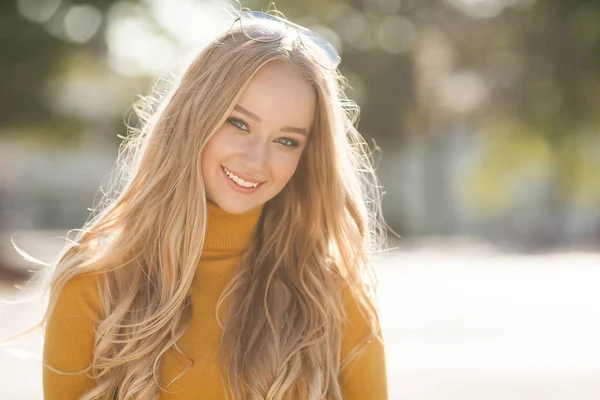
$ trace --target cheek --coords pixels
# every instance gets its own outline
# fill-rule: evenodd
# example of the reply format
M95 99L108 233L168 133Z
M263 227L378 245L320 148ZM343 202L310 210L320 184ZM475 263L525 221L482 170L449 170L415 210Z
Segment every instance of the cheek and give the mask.
M201 164L202 173L206 178L205 174L209 172L211 164L212 164L213 160L213 156L214 152L211 145L211 141L209 141L203 150Z
M218 131L215 135L208 140L202 152L201 171L206 183L210 184L211 179L215 176L218 171L220 162L224 156L223 154L226 153L226 149L222 133Z
M283 187L291 179L295 172L298 166L301 157L301 153L297 154L286 154L280 157L276 161L273 166L273 172L276 177L276 179Z
M203 151L203 163L202 161L203 168L211 168L220 162L222 158L226 157L232 150L234 143L227 129L221 128L207 142Z

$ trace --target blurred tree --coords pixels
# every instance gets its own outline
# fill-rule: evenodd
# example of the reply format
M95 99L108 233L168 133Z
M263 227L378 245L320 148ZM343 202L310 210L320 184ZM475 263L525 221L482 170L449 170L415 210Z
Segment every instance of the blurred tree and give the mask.
M517 164L528 158L519 152L527 142L518 132L526 133L552 154L543 167L552 170L553 188L546 205L556 220L581 191L589 199L598 191L580 189L591 184L595 163L574 161L591 153L582 150L583 137L600 129L600 0L490 0L483 2L464 0L313 0L302 2L284 0L275 2L287 17L304 25L319 27L339 43L343 61L340 68L352 87L348 94L362 106L360 130L369 139L374 138L384 150L382 168L394 172L394 152L416 137L428 147L423 164L424 200L427 217L434 222L423 233L452 233L452 221L447 219L445 208L451 195L447 182L448 154L444 152L448 142L443 137L460 130L486 133L490 141L485 151L493 168L477 172L477 185L480 189L512 179L509 175L522 173ZM50 21L38 22L25 18L17 5L37 3L32 0L11 0L0 3L0 39L2 54L0 61L0 121L2 127L53 124L76 117L53 114L43 94L48 80L59 72L65 80L75 80L61 63L76 62L85 70L97 58L105 60L107 52L105 40L107 11L117 2L113 0L46 0L60 5ZM65 17L61 12L75 5L92 5L103 14L102 24L90 42L79 44L62 39L50 27L51 20ZM398 186L398 174L393 172L381 176L384 186L393 189ZM248 0L241 3L254 9L268 10L270 0ZM146 13L144 23L156 26L157 34L170 35L157 19ZM150 2L133 0L126 3L149 7ZM122 134L122 112L116 122ZM404 230L391 220L392 227L400 232ZM520 160L512 166L503 160ZM37 129L37 134L45 134L47 129ZM494 144L494 134L503 139ZM447 225L436 223L446 218ZM1 128L0 135L11 130ZM513 135L505 135L506 130L513 131Z
M0 2L0 48L2 56L0 58L0 75L2 91L0 95L0 122L4 128L9 125L27 125L46 121L52 117L50 109L43 99L43 90L48 79L63 59L70 53L83 46L89 47L94 46L102 50L103 46L102 25L96 34L93 42L84 45L63 40L49 33L47 21L39 23L25 18L19 10L16 0ZM105 13L116 0L89 0L87 1L59 1L59 7L63 8L73 5L87 4L92 5ZM34 7L42 7L44 2L40 2ZM7 132L6 128L2 129L0 135ZM53 17L58 17L59 13L55 12Z

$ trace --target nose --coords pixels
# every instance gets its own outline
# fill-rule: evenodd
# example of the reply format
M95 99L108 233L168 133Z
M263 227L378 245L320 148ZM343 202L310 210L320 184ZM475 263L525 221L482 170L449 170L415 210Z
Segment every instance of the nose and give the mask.
M240 159L241 166L248 172L255 173L257 178L264 177L264 173L268 162L268 143L260 139L257 134L255 139L248 141L241 152Z

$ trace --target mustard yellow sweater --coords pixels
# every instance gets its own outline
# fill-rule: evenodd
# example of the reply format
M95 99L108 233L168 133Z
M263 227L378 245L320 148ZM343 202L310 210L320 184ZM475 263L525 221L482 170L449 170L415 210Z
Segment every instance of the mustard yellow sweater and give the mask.
M162 400L225 400L218 369L217 351L220 340L221 330L216 321L215 312L217 299L240 259L241 254L260 215L260 207L240 215L228 214L209 201L207 235L202 259L198 267L191 296L193 314L190 326L179 341L179 345L194 361L194 367L173 382L161 396ZM97 322L98 301L96 284L93 275L75 277L66 285L46 326L43 362L63 371L81 371L90 365L94 349L94 328ZM362 356L339 374L345 400L387 400L386 368L383 345L374 339ZM45 400L74 400L96 385L85 373L77 375L61 375L43 366L43 387ZM342 358L360 340L365 331L366 325L355 302L344 298L348 315L342 346ZM166 352L161 375L161 386L166 387L182 370L182 360L178 360L174 352Z

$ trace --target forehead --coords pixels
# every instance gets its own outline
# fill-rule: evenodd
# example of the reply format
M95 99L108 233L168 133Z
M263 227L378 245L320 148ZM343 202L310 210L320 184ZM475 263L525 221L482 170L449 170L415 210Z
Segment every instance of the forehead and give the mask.
M308 82L300 77L284 65L272 63L265 66L256 73L240 94L238 104L257 115L262 120L261 124L277 129L284 126L290 126L304 128L309 132L313 123L317 99L314 87Z

